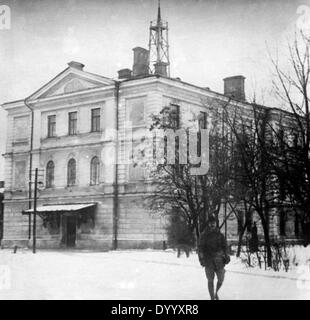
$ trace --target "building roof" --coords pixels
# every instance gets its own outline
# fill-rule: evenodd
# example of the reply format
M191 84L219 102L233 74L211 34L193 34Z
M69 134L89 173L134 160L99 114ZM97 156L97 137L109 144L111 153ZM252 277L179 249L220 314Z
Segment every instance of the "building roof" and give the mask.
M209 94L215 98L222 100L230 101L234 103L250 106L253 106L253 103L245 101L240 101L208 88L199 86L182 80L180 78L176 78L155 74L151 74L140 76L132 77L128 79L115 79L109 78L96 74L90 73L78 68L70 66L70 61L69 67L65 69L52 79L46 84L42 87L37 90L26 99L32 100L38 98L42 94L48 92L49 89L58 82L61 82L64 77L69 74L73 74L78 77L85 77L98 83L98 88L91 88L73 92L77 94L81 92L86 92L91 89L95 89L106 88L116 82L126 83L131 82L137 81L141 81L152 78L164 79L172 84L180 84L185 86L189 88L201 90L201 93ZM18 107L24 105L25 100L19 100L7 102L2 105L5 109L10 106L10 108L14 107ZM260 107L269 109L274 110L277 112L283 112L288 114L292 113L283 109L260 105ZM68 95L66 94L56 94L51 98L57 98ZM79 63L83 66L83 64ZM259 106L258 104L255 105Z

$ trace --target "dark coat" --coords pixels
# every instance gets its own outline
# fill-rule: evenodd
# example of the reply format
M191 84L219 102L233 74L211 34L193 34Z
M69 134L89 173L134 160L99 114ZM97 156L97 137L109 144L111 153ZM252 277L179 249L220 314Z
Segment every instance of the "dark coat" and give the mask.
M224 268L225 264L225 260L224 259L227 255L226 250L227 252L227 247L225 238L223 234L222 235L217 227L215 230L211 230L207 229L201 234L198 247L199 251L199 258L201 265L205 266L216 263L218 266L218 268Z

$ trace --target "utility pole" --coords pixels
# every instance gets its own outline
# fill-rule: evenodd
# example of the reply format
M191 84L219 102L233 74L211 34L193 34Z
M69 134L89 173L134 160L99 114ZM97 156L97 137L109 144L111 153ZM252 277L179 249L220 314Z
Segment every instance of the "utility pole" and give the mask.
M31 211L28 216L28 238L30 241L31 237ZM32 183L33 182L29 181L29 208L30 210L32 206L31 205L32 189L31 191L32 187Z
M36 219L37 201L37 188L38 180L37 182L38 174L38 168L36 168L35 171L35 180L34 197L34 203L33 214L34 214L33 221L33 253L36 253Z

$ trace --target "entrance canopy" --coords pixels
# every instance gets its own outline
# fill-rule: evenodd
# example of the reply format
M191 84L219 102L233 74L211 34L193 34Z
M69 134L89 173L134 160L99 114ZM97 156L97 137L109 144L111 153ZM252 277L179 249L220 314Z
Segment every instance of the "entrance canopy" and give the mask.
M88 208L94 207L97 204L95 203L86 203L82 204L65 204L53 205L49 205L41 206L37 207L36 212L39 213L43 213L60 212L64 212L62 211L69 212L75 212ZM34 212L33 207L32 209L28 209L23 211L22 213L25 214L30 214Z
M66 204L48 205L38 206L36 210L37 215L42 218L43 222L43 226L45 227L49 224L54 226L56 222L58 229L60 225L61 216L70 216L76 218L77 226L79 227L81 223L86 223L90 218L94 226L95 221L95 210L96 203L84 203L82 204ZM34 213L34 208L22 211L22 215L27 215L29 216Z

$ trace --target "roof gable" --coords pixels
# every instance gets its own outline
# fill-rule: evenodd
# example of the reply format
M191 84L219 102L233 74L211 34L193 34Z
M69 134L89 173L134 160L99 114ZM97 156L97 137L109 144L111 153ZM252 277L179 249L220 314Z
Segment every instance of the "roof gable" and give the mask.
M29 98L33 100L68 94L75 92L112 85L114 83L112 79L107 78L97 75L73 68L69 67L59 74L54 78L30 96Z

